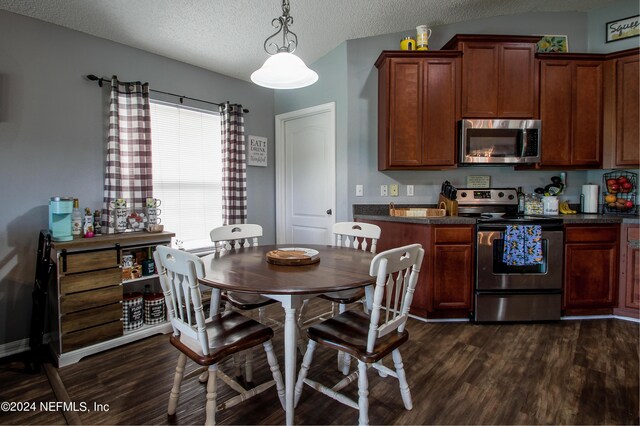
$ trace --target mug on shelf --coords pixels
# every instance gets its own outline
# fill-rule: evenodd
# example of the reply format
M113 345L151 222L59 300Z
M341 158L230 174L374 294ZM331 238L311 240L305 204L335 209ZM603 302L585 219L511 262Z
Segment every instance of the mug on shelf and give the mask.
M127 228L127 224L128 210L125 208L114 208L114 228L116 232L124 232Z
M126 200L122 198L119 198L115 200L110 202L110 207L113 209L126 209Z
M161 213L161 209L153 207L147 207L146 210L147 221L148 225L159 224L162 220L158 217Z
M161 205L161 201L160 199L152 198L147 198L146 201L146 207L149 208L155 208L160 206Z

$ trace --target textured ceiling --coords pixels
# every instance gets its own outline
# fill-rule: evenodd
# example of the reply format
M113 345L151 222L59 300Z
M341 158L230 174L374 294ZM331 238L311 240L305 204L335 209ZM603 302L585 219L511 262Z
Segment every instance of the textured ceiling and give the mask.
M0 0L0 9L28 16L148 51L240 79L249 80L250 73L262 65L267 56L262 47L264 41L273 31L270 20L281 15L281 0ZM494 16L543 11L585 11L605 5L615 0L290 0L294 24L291 28L299 37L299 47L296 53L308 64L323 56L345 40L409 30L422 23L432 26Z

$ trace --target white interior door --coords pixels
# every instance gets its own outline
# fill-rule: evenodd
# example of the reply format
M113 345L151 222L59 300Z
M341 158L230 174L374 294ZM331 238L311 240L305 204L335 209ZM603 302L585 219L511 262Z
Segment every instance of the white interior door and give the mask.
M325 104L276 116L276 233L277 243L331 244L331 231L335 218L335 103Z

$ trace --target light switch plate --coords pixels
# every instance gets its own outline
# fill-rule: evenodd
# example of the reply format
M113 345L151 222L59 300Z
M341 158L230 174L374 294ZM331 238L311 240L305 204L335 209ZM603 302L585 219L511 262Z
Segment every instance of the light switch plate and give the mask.
M414 195L414 185L407 185L407 196L413 197Z
M354 194L358 197L362 197L363 195L363 185L356 185L356 194Z
M388 196L388 186L386 185L381 185L380 188L380 195L383 196Z
M396 197L399 195L398 192L399 191L398 184L391 184L389 188L390 188L390 196Z

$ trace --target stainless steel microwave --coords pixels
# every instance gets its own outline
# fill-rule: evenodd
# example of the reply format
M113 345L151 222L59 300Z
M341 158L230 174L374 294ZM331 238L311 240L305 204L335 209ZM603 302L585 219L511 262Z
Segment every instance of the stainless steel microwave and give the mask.
M460 164L477 165L487 164L498 165L503 165L529 163L535 163L540 161L541 148L540 141L541 124L540 120L510 120L496 119L492 120L466 119L460 121Z

